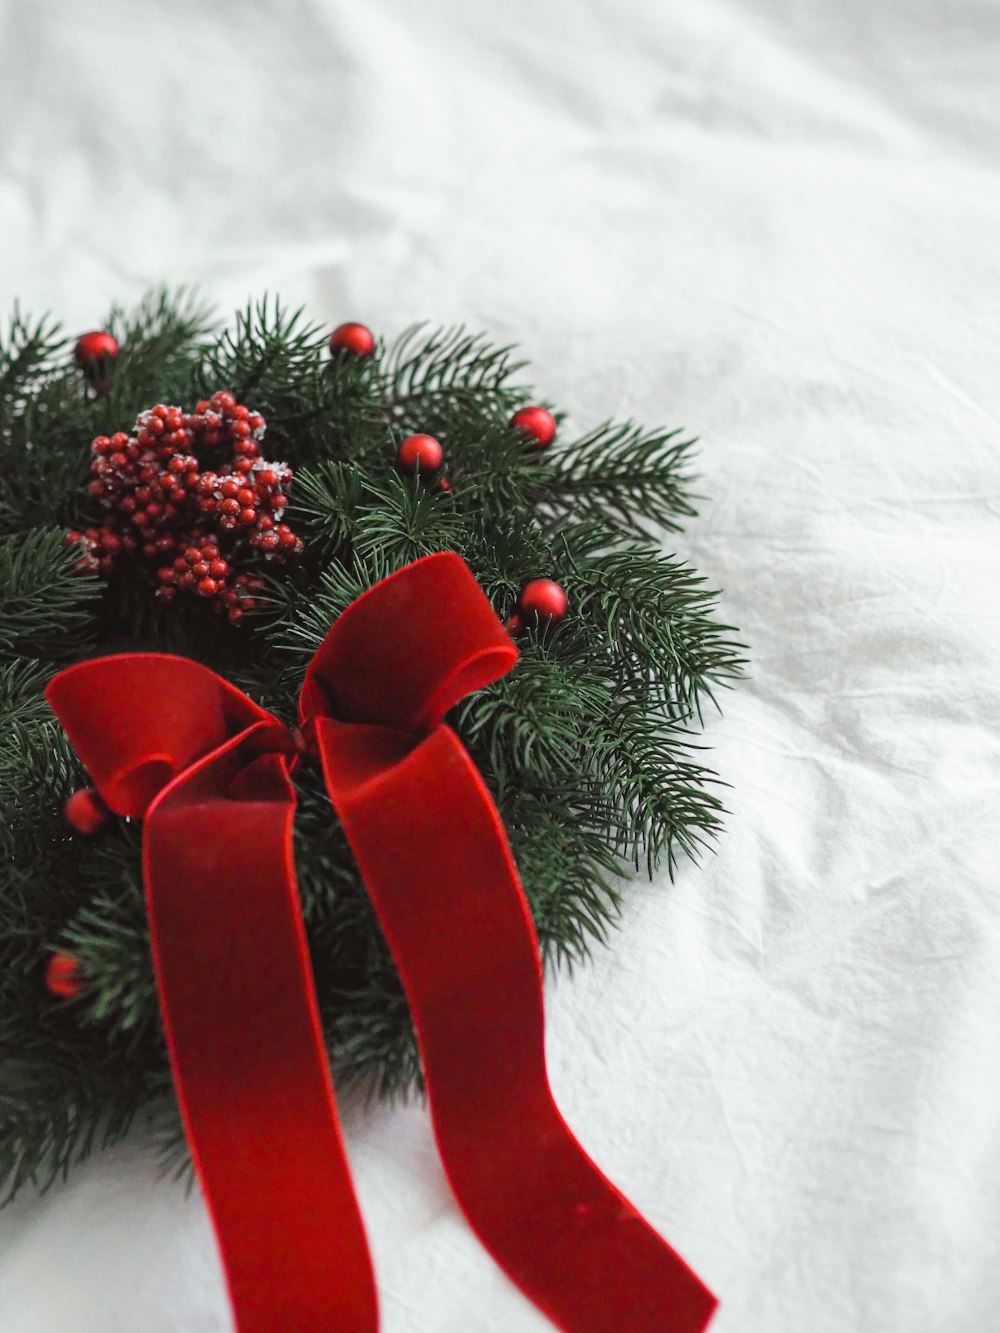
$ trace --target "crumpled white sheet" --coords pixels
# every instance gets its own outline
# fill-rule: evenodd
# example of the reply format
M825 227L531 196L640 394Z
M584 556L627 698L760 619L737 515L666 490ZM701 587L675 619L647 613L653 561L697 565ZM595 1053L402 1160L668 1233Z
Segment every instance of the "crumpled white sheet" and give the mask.
M273 289L331 322L357 317L392 335L414 318L465 322L522 343L539 384L584 428L611 413L687 426L701 435L702 518L672 544L725 590L723 609L752 645L753 673L707 730L733 812L716 858L632 893L614 949L549 991L549 1042L556 1095L588 1149L722 1297L716 1333L987 1333L1000 1325L1000 879L998 875L1000 238L1000 12L987 0L872 5L861 0L712 0L470 5L451 0L279 4L6 2L0 6L0 303L55 308L77 329L159 280L199 282L225 306ZM68 1186L0 1214L0 1330L11 1333L219 1333L230 1327L203 1208L157 1180L150 1159L133 1143L79 1170ZM379 1272L385 1333L533 1333L548 1326L494 1267L458 1215L443 1181L423 1111L350 1108L348 1138Z

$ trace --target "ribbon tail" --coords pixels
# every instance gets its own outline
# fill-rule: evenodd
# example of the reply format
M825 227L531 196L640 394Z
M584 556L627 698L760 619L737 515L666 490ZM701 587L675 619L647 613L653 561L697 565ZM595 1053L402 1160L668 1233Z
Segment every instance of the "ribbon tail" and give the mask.
M295 799L284 758L274 753L247 760L244 733L181 775L150 806L145 827L144 869L154 961L169 1055L188 1140L216 1231L239 1333L375 1333L378 1321L374 1278L333 1097L294 875L292 832Z
M565 1333L701 1333L712 1317L717 1301L691 1270L596 1167L573 1136L553 1101L544 1061L541 967L533 923L497 811L475 766L453 732L441 725L419 744L391 728L343 723L325 717L316 730L330 797L344 826L408 996L420 1044L434 1129L447 1175L461 1207L486 1248L522 1291Z

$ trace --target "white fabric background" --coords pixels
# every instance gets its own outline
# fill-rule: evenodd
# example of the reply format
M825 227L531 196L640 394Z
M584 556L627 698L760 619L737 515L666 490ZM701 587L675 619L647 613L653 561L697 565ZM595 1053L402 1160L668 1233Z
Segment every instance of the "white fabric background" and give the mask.
M733 812L716 858L632 895L615 948L550 990L550 1052L556 1094L589 1150L722 1297L716 1333L988 1333L1000 1323L1000 894L998 840L1000 397L1000 10L989 0L847 0L515 1L493 7L446 0L258 4L6 1L0 8L0 306L52 307L77 329L161 279L198 282L225 306L274 289L332 322L356 317L392 335L414 318L465 322L524 345L539 384L584 427L611 413L687 426L701 435L703 517L673 544L725 589L724 610L752 645L753 674L708 729ZM68 1186L0 1214L0 1330L11 1333L219 1333L230 1328L202 1207L156 1181L151 1160L133 1143L79 1170ZM492 1265L456 1213L442 1180L423 1112L350 1109L349 1139L380 1278L385 1333L530 1333L548 1327Z

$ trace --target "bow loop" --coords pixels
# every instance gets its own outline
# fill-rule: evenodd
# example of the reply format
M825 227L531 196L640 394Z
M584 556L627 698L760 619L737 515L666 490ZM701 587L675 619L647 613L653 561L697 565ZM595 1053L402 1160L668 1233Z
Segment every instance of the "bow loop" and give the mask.
M517 662L517 649L467 565L457 553L445 552L419 559L370 589L348 607L331 628L308 668L300 701L301 720L327 716L342 722L373 724L419 734L435 726L459 699L503 676Z
M208 668L191 660L166 654L144 653L92 659L61 672L48 685L46 696L106 805L118 815L142 817L154 799L177 775L233 737L265 721L280 726L270 714Z
M496 680L514 665L518 651L461 557L444 552L410 564L364 594L336 620L307 671L299 703L301 728L292 730L203 665L166 654L125 654L71 666L51 681L46 694L106 804L120 815L143 816L143 877L162 1020L181 1113L217 1233L240 1333L377 1333L375 1280L339 1126L295 873L292 770L304 753L315 754L406 992L421 1050L432 1119L448 1178L472 1226L504 1269L564 1333L702 1333L715 1307L713 1296L585 1155L554 1104L545 1069L540 956L532 918L498 811L475 765L443 717L463 696Z

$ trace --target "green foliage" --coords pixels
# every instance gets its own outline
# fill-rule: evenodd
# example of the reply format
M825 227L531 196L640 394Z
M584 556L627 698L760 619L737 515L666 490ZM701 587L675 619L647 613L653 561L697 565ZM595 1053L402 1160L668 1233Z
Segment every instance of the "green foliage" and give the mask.
M26 656L48 660L75 656L93 634L93 602L97 589L96 580L76 569L81 553L67 544L65 532L55 529L42 529L9 536L0 541L0 651L13 657Z
M66 352L67 343L61 332L47 316L35 322L26 319L16 304L6 334L0 342L0 401L7 403L18 401L25 386L33 382L39 384L46 378L66 372L60 356Z
M165 1162L182 1170L185 1158L157 1012L141 881L141 827L123 820L90 842L71 836L61 816L64 800L86 777L43 699L44 685L68 661L138 645L191 655L221 671L261 703L291 721L302 670L337 615L365 588L417 556L448 548L462 553L504 620L527 578L555 576L567 590L571 612L558 627L525 629L516 670L458 705L449 719L479 765L504 817L548 964L572 964L603 940L620 909L627 866L652 870L708 845L721 823L719 787L691 739L705 703L742 670L741 645L715 615L717 596L680 558L664 555L658 540L692 514L688 442L679 435L609 422L576 439L562 422L557 443L539 456L509 424L513 411L532 400L514 353L466 331L412 328L369 360L329 359L324 330L269 299L250 306L220 331L193 296L159 291L133 312L113 311L108 324L122 346L107 395L94 396L73 369L70 344L52 324L15 315L0 339L0 1058L0 1177L12 1191L30 1180L45 1185L95 1145L123 1133L139 1112L156 1114ZM264 453L295 468L289 521L308 546L297 566L266 565L268 605L238 629L209 618L196 599L155 603L145 570L124 571L108 585L81 571L65 531L96 519L85 487L91 438L129 427L137 412L159 400L187 407L219 388L228 388L269 420ZM319 999L335 1072L388 1097L420 1085L419 1063L403 989L317 772L301 768L294 850ZM393 463L400 438L417 429L436 435L445 447L451 493L398 474ZM78 956L86 985L76 1001L57 1001L43 986L44 963L56 947Z
M688 457L694 441L679 439L681 431L647 432L629 422L618 424L608 421L575 443L572 454L560 457L558 466L551 471L543 498L555 513L577 523L590 517L627 533L645 537L652 524L679 532L679 517L693 517L696 512L688 499Z

